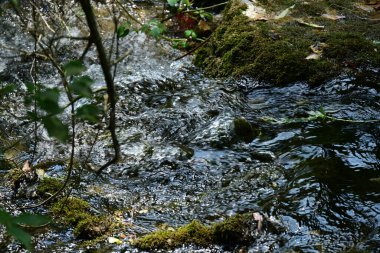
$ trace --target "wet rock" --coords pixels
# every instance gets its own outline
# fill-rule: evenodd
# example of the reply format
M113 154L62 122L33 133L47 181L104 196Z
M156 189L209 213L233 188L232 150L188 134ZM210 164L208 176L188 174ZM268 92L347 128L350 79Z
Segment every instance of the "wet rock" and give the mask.
M14 196L34 197L35 195L35 191L36 183L38 178L37 175L34 170L28 171L22 171L24 170L17 168L16 168L9 170L5 177L11 187L13 191Z
M215 224L213 228L214 239L217 244L225 245L228 247L239 245L243 245L248 243L253 240L253 235L252 231L255 231L256 223L253 218L252 214L241 214L243 215L238 214L238 215L231 217L227 219L223 222Z
M258 134L260 132L252 126L247 119L246 119L242 117L239 117L234 119L234 131L237 137L247 143L251 142Z
M275 154L273 152L267 151L263 151L257 152L259 151L254 151L251 153L251 157L256 160L258 160L262 162L273 162L276 158Z
M221 115L216 118L204 129L194 138L194 142L198 144L209 145L216 148L221 148L231 146L234 142L233 118L227 115Z

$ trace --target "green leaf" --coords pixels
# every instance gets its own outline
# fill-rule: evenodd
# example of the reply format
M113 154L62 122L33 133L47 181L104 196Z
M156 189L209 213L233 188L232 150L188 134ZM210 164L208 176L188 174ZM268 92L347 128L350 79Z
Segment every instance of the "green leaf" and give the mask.
M33 121L37 121L38 119L38 114L36 112L32 111L27 111L27 113L26 113L28 118L32 120Z
M7 232L17 240L22 243L24 247L30 251L32 250L31 241L31 236L17 225L16 224L12 224L12 225L5 227L7 228Z
M27 213L24 213L14 218L14 222L18 224L22 224L30 226L34 226L34 227L43 225L49 222L51 220L46 216L44 216Z
M60 119L58 117L54 116L50 117L46 117L42 119L42 123L43 123L49 135L49 136L54 137L63 142L64 142L69 138L69 134L68 127L62 123Z
M33 83L29 82L25 84L28 92L31 93L33 93L35 91L35 87L36 87Z
M323 107L321 106L319 110L319 112L320 112L324 115L326 115L326 113Z
M38 106L42 109L51 114L56 114L62 112L62 108L59 107L58 100L59 100L60 92L57 88L49 88L39 92L36 94L36 98Z
M156 38L160 36L166 29L164 25L156 19L154 19L150 21L149 20L148 24L143 26L142 29L143 31Z
M198 13L201 18L205 20L213 20L213 14L210 13L203 10L200 10Z
M10 3L15 6L18 7L19 5L19 1L17 0L10 0Z
M16 85L14 84L9 84L1 88L0 89L0 96L3 96L8 94L12 92L16 89Z
M191 39L196 39L197 37L197 35L194 30L186 30L184 33L185 37Z
M177 3L180 1L178 0L167 0L167 2L170 6L174 6L178 4Z
M181 0L181 3L187 7L189 7L191 5L189 0Z
M0 209L0 224L6 225L10 223L12 219L12 216L7 212L2 209Z
M70 87L74 93L80 96L91 98L92 97L92 93L91 86L94 82L90 77L86 76L82 76L73 80L73 81L70 85Z
M89 121L91 123L95 123L99 122L100 118L99 113L100 115L100 111L99 109L96 105L92 104L87 104L77 108L76 115L78 118Z
M85 71L86 69L86 68L82 62L78 60L74 60L65 64L63 68L66 76L73 76L78 75Z
M122 38L127 36L129 34L131 26L131 23L127 21L128 22L124 22L121 26L119 26L117 30L117 34L118 38Z

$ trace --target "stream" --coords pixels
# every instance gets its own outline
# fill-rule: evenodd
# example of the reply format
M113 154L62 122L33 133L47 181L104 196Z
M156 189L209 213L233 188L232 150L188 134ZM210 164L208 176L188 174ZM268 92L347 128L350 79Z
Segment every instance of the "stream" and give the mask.
M380 119L380 90L377 83L368 88L346 75L316 87L311 87L304 83L296 83L283 87L273 87L248 78L223 80L205 77L201 70L192 66L190 56L173 62L181 54L163 42L157 42L141 33L131 33L121 46L123 50L131 50L131 55L119 65L116 83L119 96L117 115L118 132L123 158L121 162L110 167L99 177L87 170L74 172L81 177L80 186L71 193L87 200L98 213L112 210L122 210L124 219L134 224L135 228L126 228L125 234L140 234L155 230L158 224L166 223L175 228L197 219L206 224L211 224L238 213L258 212L285 229L280 233L264 230L247 248L247 252L344 252L353 247L367 252L380 252L380 124L374 120ZM92 150L89 160L92 166L102 165L112 153L109 134L103 133L91 149L95 128L79 125L77 157L83 158ZM35 235L36 252L87 252L81 249L70 228L55 228ZM4 57L9 52L3 51L0 60L0 70L3 82L14 82L22 88L30 68L30 62ZM53 141L41 130L41 140L38 145L36 162L61 157L68 153L66 146ZM234 121L237 117L247 119L260 133L252 140L245 142L238 138L234 130ZM0 122L2 130L16 137L32 129L33 125L21 127L17 119L4 115ZM12 191L1 178L0 193L3 207L26 204L29 200L16 200L12 198ZM102 87L101 71L96 62L96 52L90 51L86 74L97 80L96 85ZM100 243L98 252L140 252L126 242L120 245ZM14 45L29 43L19 35L13 38L4 27L13 25L2 18L0 43L13 41ZM172 252L240 252L215 246L205 249L194 246L185 246ZM330 116L345 121L298 120L322 109ZM46 67L41 78L42 83L57 84L57 75ZM24 252L18 243L0 244L5 247L0 252ZM56 166L45 172L50 176L63 177L65 172L61 166ZM17 156L20 163L32 155L31 147ZM24 107L10 107L13 114L20 115L26 112ZM18 95L12 94L9 101L17 101ZM0 241L6 240L2 231ZM26 140L26 145L32 144L32 140Z

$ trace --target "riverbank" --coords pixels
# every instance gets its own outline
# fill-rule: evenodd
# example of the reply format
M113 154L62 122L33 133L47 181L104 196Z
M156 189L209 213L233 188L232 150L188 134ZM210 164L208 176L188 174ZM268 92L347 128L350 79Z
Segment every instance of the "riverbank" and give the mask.
M249 76L267 82L278 85L301 81L306 81L312 84L319 84L343 74L355 77L363 82L372 83L378 79L378 72L380 65L380 47L379 4L375 1L360 1L356 0L346 1L331 0L319 1L304 1L286 0L268 1L264 0L256 1L248 1L234 0L227 5L223 13L223 20L211 36L208 43L198 51L194 63L204 69L209 76L216 77L234 77Z

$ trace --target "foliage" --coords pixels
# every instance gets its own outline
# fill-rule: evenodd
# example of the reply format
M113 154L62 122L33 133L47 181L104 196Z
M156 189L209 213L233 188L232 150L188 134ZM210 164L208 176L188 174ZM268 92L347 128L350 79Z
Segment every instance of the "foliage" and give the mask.
M189 39L196 39L197 37L197 35L195 31L193 30L187 30L184 32L184 36Z
M154 37L155 38L157 38L165 32L166 28L160 21L156 19L152 19L146 24L142 26L141 30Z
M22 243L25 248L32 251L31 239L31 235L24 231L24 230L20 225L24 226L35 227L44 225L49 222L51 222L49 218L45 216L37 215L26 213L21 214L17 216L12 216L4 210L0 209L0 224L4 225L8 234L9 234L17 240Z
M68 126L57 116L64 111L64 107L61 107L59 103L62 91L56 87L50 88L38 83L34 84L29 82L27 85L27 90L29 94L25 97L25 105L31 105L35 100L38 111L29 111L28 114L29 118L33 120L41 121L50 136L55 138L63 142L67 141L69 138L69 133ZM93 92L91 86L94 82L88 75L80 75L87 69L82 62L77 60L74 60L67 63L63 66L64 74L71 79L68 86L69 90L78 99L85 98L89 99L93 98ZM77 118L93 123L99 122L100 116L99 118L100 110L95 104L84 104L76 109ZM10 88L5 89L9 90Z
M0 97L2 97L12 92L16 89L16 85L14 84L9 84L5 85L6 86L0 88Z
M118 38L122 38L126 37L129 33L132 25L131 22L127 21L128 22L125 22L121 25L119 26L117 30L117 34Z
M175 6L184 8L182 7L190 7L191 4L189 0L167 0L167 2L169 5L174 7Z

